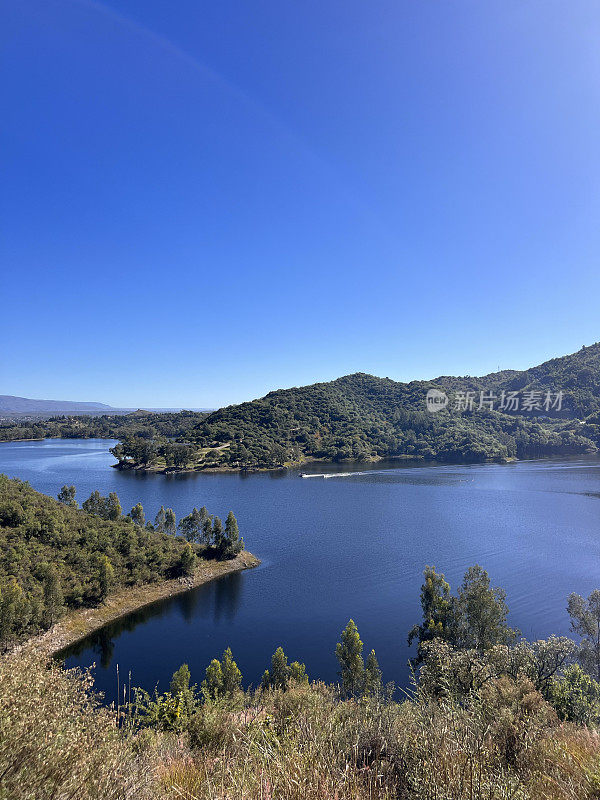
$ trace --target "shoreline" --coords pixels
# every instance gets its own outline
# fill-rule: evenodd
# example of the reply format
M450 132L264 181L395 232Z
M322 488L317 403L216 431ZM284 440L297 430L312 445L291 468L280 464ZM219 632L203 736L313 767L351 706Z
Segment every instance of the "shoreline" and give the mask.
M194 576L186 579L177 578L149 584L122 589L109 596L104 604L96 607L78 609L69 612L49 629L16 646L12 651L20 651L32 648L48 657L53 657L105 626L156 602L188 591L222 576L256 567L262 562L249 552L244 550L238 556L228 561L205 561L197 568Z
M154 465L144 466L126 462L118 462L109 466L119 471L155 475L227 474L249 474L275 472L288 472L305 468L329 466L337 466L341 467L355 465L359 467L394 462L413 465L434 464L442 466L455 465L508 464L523 460L516 457L503 457L472 460L464 459L439 460L410 455L400 455L396 456L371 458L363 461L357 461L353 459L343 459L339 461L335 461L324 459L314 459L272 467L261 467L257 466L241 467L220 466L195 468L182 468L155 466ZM550 459L565 456L559 455L542 456L538 458Z

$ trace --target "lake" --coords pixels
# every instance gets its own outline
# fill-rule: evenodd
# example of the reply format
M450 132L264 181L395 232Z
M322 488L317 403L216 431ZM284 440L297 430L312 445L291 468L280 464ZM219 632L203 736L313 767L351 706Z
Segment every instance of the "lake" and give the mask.
M305 661L309 675L329 681L336 679L335 643L349 618L355 619L367 651L375 649L386 681L407 684L409 650L406 643L407 630L420 618L419 593L424 565L435 564L455 589L467 567L477 562L489 571L494 584L506 588L511 623L532 639L570 631L565 601L572 590L585 595L600 585L600 459L592 457L520 462L506 465L431 465L360 468L339 467L306 469L329 477L301 478L297 472L280 473L153 476L112 470L107 440L51 440L0 444L0 472L29 481L36 490L55 496L63 484L75 484L80 504L93 490L118 492L125 512L140 500L150 520L162 504L172 507L179 517L202 505L223 518L231 508L236 515L248 549L262 559L260 568L224 578L177 597L160 602L108 627L69 651L66 666L95 664L96 685L111 699L115 696L117 663L122 677L131 671L133 684L166 690L171 674L184 662L189 664L194 681L201 682L208 662L230 645L247 684L258 682L276 647L282 645L290 660Z

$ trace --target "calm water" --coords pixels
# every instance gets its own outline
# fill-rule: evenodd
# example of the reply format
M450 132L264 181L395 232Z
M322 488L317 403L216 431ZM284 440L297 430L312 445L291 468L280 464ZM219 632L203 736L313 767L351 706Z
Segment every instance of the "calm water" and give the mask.
M185 661L199 682L209 661L230 645L247 682L257 683L275 648L281 644L290 658L305 661L310 676L333 680L336 673L334 646L350 616L357 622L366 649L375 648L386 680L407 681L407 631L419 617L419 592L424 564L436 564L455 588L467 566L478 562L490 572L493 582L506 588L512 621L529 638L569 632L565 601L571 590L586 594L600 585L600 459L590 458L524 462L510 465L428 466L348 471L346 466L331 477L300 478L297 474L142 476L112 470L107 440L53 440L0 444L0 471L29 481L35 489L55 496L62 484L76 484L80 503L95 489L117 492L126 511L140 500L151 519L162 504L173 507L178 517L201 505L223 517L233 508L248 548L263 560L260 568L224 578L171 600L163 601L108 628L68 654L67 666L96 664L97 685L111 699L115 693L115 665L123 675L131 671L134 684L166 690L171 673Z

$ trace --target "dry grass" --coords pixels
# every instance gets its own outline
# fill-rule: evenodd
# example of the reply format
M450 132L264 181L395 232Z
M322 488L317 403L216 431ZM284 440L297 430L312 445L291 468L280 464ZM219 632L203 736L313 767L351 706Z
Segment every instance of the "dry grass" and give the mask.
M339 701L334 690L321 685L296 687L284 694L277 692L255 697L244 713L213 705L202 710L190 728L190 742L201 741L203 746L192 753L172 751L161 763L160 784L169 800L264 800L278 798L285 800L449 800L587 800L600 797L600 743L597 735L584 729L560 725L553 711L530 686L505 685L497 688L497 697L465 706L422 700L397 704L372 699Z
M89 694L90 683L87 677L48 666L30 654L11 655L0 664L0 800L115 800L121 798L176 800L490 800L590 800L600 798L600 737L586 728L560 723L554 712L526 679L517 682L504 678L489 683L480 695L459 703L420 696L400 704L376 698L340 700L336 689L322 684L294 685L287 691L239 693L230 699L205 703L196 711L183 734L117 729L113 712L99 708Z
M29 655L7 656L0 663L0 798L14 800L119 800L129 798L144 799L152 796L153 779L149 761L137 755L116 729L114 713L98 707L89 693L90 680L87 676L65 672L55 666L48 667L39 657Z

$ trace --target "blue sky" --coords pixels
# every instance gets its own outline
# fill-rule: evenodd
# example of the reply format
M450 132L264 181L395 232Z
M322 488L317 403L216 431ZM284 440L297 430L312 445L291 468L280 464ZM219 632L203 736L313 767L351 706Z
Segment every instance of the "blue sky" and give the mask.
M1 35L3 59L0 128L3 169L2 188L0 393L59 399L97 400L125 406L217 406L256 397L271 389L314 382L361 370L401 380L525 367L600 339L598 301L600 294L600 7L596 0L396 0L348 1L230 0L23 0L4 5Z

